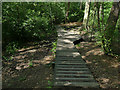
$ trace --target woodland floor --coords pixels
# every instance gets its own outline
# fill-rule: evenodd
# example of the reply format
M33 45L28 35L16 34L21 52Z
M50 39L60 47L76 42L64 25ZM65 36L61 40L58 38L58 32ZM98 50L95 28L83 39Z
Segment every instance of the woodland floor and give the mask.
M12 61L3 61L2 78L3 83L2 84L3 88L47 88L51 87L52 83L53 73L53 69L50 65L50 63L54 58L54 56L52 52L51 53L52 46L47 44L50 44L48 43L41 45L40 44L36 45L32 43L29 43L30 46L27 48L23 48L17 51L19 52L12 56ZM30 65L30 62L32 62L32 66L28 66Z
M53 74L54 70L49 65L49 64L54 58L54 57L51 51L52 47L50 46L43 45L37 44L39 45L33 45L27 48L22 48L24 49L19 50L19 52L14 55L12 61L5 61L3 62L2 77L3 83L3 88L42 88L51 87L52 77L53 79ZM101 51L101 47L95 45L95 42L81 42L79 46L80 47L76 46L80 53L83 59L87 62L88 66L93 74L95 78L98 82L99 83L101 88L120 88L120 83L119 78L120 74L118 71L118 67L120 64L120 62L118 62L118 58L113 57L104 55L103 51ZM29 67L29 64L31 60L32 62L32 67ZM82 32L81 34L84 33L86 32Z
M99 84L101 88L120 88L120 56L116 57L115 57L104 55L104 52L102 51L100 46L96 45L96 43L94 42L90 42L84 41L86 42L82 42L77 46L76 44L76 48L80 51L79 52L84 60L85 60L87 64L94 76L94 77ZM83 31L81 31L81 36L85 35L85 32Z

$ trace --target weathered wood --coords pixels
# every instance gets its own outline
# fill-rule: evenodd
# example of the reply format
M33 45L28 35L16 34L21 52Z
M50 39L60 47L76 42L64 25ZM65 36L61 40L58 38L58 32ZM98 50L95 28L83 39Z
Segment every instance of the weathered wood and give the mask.
M56 67L62 67L67 68L65 67L70 68L68 67L75 68L85 68L87 66L85 65L73 65L75 66L71 65L56 65Z
M78 73L76 74L85 73L91 73L88 71L62 71L58 70L60 71L56 70L56 74L58 71L58 73L62 72L60 73Z
M56 76L82 76L93 77L91 74L56 74Z
M86 87L86 88L89 87L97 87L99 85L95 82L73 82L65 81L67 82L63 81L65 82L60 81L62 82L58 81L60 82L55 82L55 86L73 86Z
M97 82L95 80L93 76L87 66L85 61L81 58L80 54L76 48L75 47L73 43L73 41L74 41L80 38L79 34L74 34L77 32L70 31L66 31L60 27L58 27L58 36L56 52L55 65L54 86L72 86L89 87L97 87L99 86Z

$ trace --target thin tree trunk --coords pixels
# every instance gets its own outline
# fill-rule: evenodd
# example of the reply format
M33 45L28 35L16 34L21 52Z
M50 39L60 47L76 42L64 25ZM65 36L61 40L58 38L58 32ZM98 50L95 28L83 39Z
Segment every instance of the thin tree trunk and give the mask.
M82 8L82 2L80 2L80 11Z
M90 7L91 3L90 1L89 6L88 17L86 24L86 27L89 32L89 26L88 25L90 13Z
M102 3L100 3L99 12L99 17L103 16L102 15Z
M65 23L68 22L69 10L70 6L70 2L68 2L67 5L67 7L65 19Z
M96 12L96 3L94 3L94 7L93 20L92 28L91 37L91 42L92 40L92 36L94 29L95 31L94 24Z
M98 25L98 30L100 30L100 13L99 15L100 9L99 2L96 3L97 9L97 13Z
M104 26L104 1L102 4L102 30Z
M86 25L88 17L89 8L90 6L90 2L86 2L85 7L85 12L84 14L83 25L86 30Z

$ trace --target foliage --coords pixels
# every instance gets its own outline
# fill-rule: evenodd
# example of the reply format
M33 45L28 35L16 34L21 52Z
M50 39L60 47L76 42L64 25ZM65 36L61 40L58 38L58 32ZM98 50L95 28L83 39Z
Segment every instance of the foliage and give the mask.
M69 22L78 22L76 21L82 22L84 14L84 9L81 9L80 11L80 3L76 2L71 2L70 5L69 17L68 18ZM83 3L83 5L84 5L84 4Z
M53 45L52 46L53 48L51 50L54 55L55 55L56 51L57 41L52 43Z
M99 2L98 6L99 5L100 8L100 4L103 4L104 8L104 12L103 10L104 14L104 18L102 17L103 13L101 11L100 20L100 28L98 28L98 22L97 13L97 9L95 9L94 5L95 3L92 2L91 5L90 14L89 23L88 21L88 26L90 27L89 31L93 33L94 34L95 34L96 43L102 47L102 49L105 49L105 53L112 53L112 43L111 45L112 41L117 42L115 41L119 42L118 39L119 41L118 37L119 33L118 28L120 24L118 23L117 22L116 29L114 30L111 31L115 33L110 33L109 35L108 31L105 31L106 24L111 10L112 4L112 2ZM104 34L105 36L105 34L109 36L111 38L109 39L105 38ZM94 16L95 10L96 10L95 18ZM104 41L104 45L103 43ZM118 21L119 23L119 20Z
M6 46L6 53L10 54L14 54L15 52L16 50L17 52L18 44L19 43L12 42L10 43Z
M22 42L24 42L34 40L43 40L47 39L52 35L55 33L55 29L54 24L57 23L61 23L64 18L63 10L60 7L60 3L42 3L44 2L35 3L19 2L21 3L15 2L5 2L4 1L2 10L3 14L3 19L2 24L3 32L2 30L3 47L4 45L3 50L6 50L6 53L11 54L13 54L17 49L21 43ZM18 43L13 43L16 42Z
M49 81L48 82L48 87L46 88L52 88L53 82Z
M13 59L11 55L9 58L5 56L2 56L2 60L3 59L7 61L9 61Z
M2 28L3 28L2 32L3 50L6 50L6 53L10 54L14 54L16 50L20 47L21 43L38 40L40 41L49 39L49 37L53 36L57 33L55 29L55 25L58 24L62 23L65 21L65 17L67 8L67 3L63 2L62 3L50 2L7 2L3 2L2 13L3 14L2 21ZM100 28L98 27L97 10L96 8L96 11L95 18L94 15L95 10L94 3L96 2L91 2L90 11L90 15L88 24L89 30L91 33L96 35L95 37L98 44L102 46L100 47L103 47L102 40L103 42L103 39L107 46L110 42L114 41L119 42L119 41L118 37L120 36L118 32L119 32L120 26L119 21L120 23L120 18L116 26L116 30L113 31L115 32L111 34L111 40L109 41L105 40L104 35L107 32L104 32L109 15L111 10L112 4L112 2L102 2L98 3L98 6L99 8L102 3L104 7L103 13L104 11L104 19L101 12L100 19ZM68 19L69 22L74 22L79 21L81 22L83 20L85 5L84 1L82 4L82 8L80 11L80 2L70 2L70 5ZM55 45L57 44L53 44L53 47L52 52L55 53L56 46ZM110 47L105 47L111 49L111 47L109 44Z

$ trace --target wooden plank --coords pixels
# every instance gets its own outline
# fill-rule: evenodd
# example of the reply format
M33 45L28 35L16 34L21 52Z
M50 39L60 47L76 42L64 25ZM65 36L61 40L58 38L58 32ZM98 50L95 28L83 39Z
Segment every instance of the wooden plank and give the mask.
M68 63L70 62L63 63L65 62L61 63L63 62L57 62L56 60L56 64L61 65L61 64L64 65L82 65L80 64L86 65L86 63Z
M58 81L58 80L61 81L74 81L79 82L77 81L81 82L79 81L86 82L93 82L96 81L92 78L82 78L78 77L80 78L76 78L70 77L72 78L68 77L70 78L64 77L58 77L54 78Z
M71 56L67 57L69 56L60 56L56 55L56 58L59 59L59 58L62 59L66 59L70 58L71 59L81 59L81 57L79 56L75 57Z
M75 32L67 31L66 31L60 27L59 26L58 35L57 46L56 50L55 67L55 81L54 85L57 86L63 86L67 85L74 86L89 87L87 86L92 87L92 86L95 87L97 86L97 84L94 79L90 71L87 67L86 63L81 57L78 51L75 47L73 43L73 41L77 40L79 38L79 34L75 34Z
M85 63L85 61L81 60L73 60L61 59L55 59L55 60L63 62L74 62L72 63L76 62L80 62Z
M59 67L67 68L65 67L69 68L69 67L73 68L71 67L76 68L83 68L87 66L85 65L73 65L75 66L71 65L67 66L69 65L55 65L56 68Z
M63 81L65 82L59 81L59 82L55 82L55 86L64 86L62 85L67 86L73 86L86 87L86 88L89 87L96 87L96 88L100 86L95 82L75 82Z
M76 74L83 73L91 73L88 71L56 71L56 73L78 73Z
M70 52L68 53L73 52L78 52L78 50L76 49L69 49L67 50L56 50L56 52Z
M68 63L66 62L75 63L85 63L85 61L81 60L66 60L62 59L64 60L60 59L54 59L60 62L63 62Z
M87 68L71 68L73 67L69 68L64 68L58 67L55 69L64 70L62 69L67 70L79 70L77 71L82 70L90 70Z
M82 76L93 77L91 74L56 74L56 76Z

